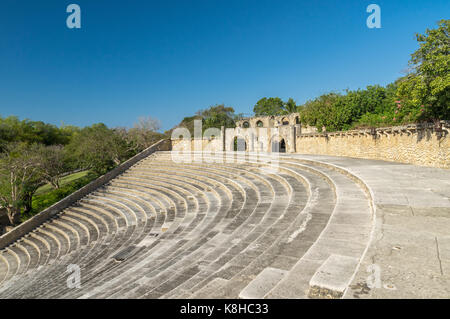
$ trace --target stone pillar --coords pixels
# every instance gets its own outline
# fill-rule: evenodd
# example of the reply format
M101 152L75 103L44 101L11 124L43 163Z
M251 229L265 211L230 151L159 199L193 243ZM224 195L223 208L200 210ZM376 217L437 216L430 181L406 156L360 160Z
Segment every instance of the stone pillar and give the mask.
M296 151L296 143L295 139L296 137L295 130L295 126L291 126L290 129L289 136L290 144L288 152L291 153L295 153Z
M225 131L225 127L223 126L221 126L221 130L222 144L222 151L226 151L226 142Z
M202 162L203 142L202 127L202 122L199 120L194 120L194 140L193 144L194 157L193 161L197 163L198 163Z

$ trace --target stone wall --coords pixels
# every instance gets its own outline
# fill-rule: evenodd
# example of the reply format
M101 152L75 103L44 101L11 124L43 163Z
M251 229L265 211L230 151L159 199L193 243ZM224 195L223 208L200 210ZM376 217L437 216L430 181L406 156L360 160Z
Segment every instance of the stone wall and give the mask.
M166 151L171 150L171 140L161 140L135 156L123 163L106 174L100 177L58 202L41 212L31 218L0 237L0 249L3 249L16 240L40 225L61 211L70 206L88 194L100 187L125 171L142 159L157 151Z
M290 125L281 125L273 127L260 127L256 126L257 121L261 119L267 119L270 117L258 117L250 119L251 123L250 127L246 128L242 127L242 121L234 128L223 128L215 130L212 136L204 136L201 138L191 138L190 134L181 135L173 134L171 139L172 143L172 147L174 151L234 151L235 139L244 141L245 151L256 152L272 152L272 143L280 143L283 139L287 147L285 152L294 153L296 148L296 136L302 133L306 133L317 132L316 128L312 127L305 127L300 124ZM296 113L289 115L290 120L295 119ZM206 130L204 134L208 135Z
M207 151L223 151L223 143L220 137L217 138L213 138L207 139L208 138L200 139L172 139L172 150L175 151L202 151L200 150Z
M296 152L304 154L317 154L354 157L359 158L374 159L443 168L450 168L450 122L442 122L442 129L436 129L433 124L412 125L373 129L328 133L302 134L296 138Z
M269 116L259 116L244 118L236 122L236 127L247 128L254 128L259 127L270 128L282 126L300 124L299 117L299 113L292 113L287 115Z
M234 138L245 141L245 152L271 152L273 142L284 140L286 144L286 153L316 154L374 159L435 167L450 168L450 121L441 121L441 128L437 128L432 124L414 124L404 126L325 133L304 133L315 131L311 128L305 128L300 125L285 125L277 127L253 127L254 120L249 128L241 127L222 129L221 136L214 139L192 140L172 139L173 148L177 150L234 151Z
M273 127L269 128L264 127L262 128L244 128L240 127L232 128L227 128L225 132L225 151L234 151L234 142L235 138L245 140L245 150L251 152L272 152L272 144L284 140L286 145L286 151L291 153L295 152L295 138L296 132L300 130L300 125L287 125L274 128Z

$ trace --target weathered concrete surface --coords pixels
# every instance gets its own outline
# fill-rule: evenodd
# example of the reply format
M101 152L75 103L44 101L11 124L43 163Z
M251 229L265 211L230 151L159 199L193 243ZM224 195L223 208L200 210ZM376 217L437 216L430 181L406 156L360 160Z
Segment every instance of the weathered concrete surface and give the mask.
M302 155L301 158L316 160L334 164L347 169L361 178L372 190L376 207L376 223L371 244L352 283L346 293L344 298L450 298L450 171L448 170L385 162L381 161L321 156Z
M276 268L268 267L261 272L244 290L243 289L239 295L239 298L246 299L260 299L264 297L285 275L286 271Z
M309 297L314 298L327 298L327 296L338 298L342 297L352 279L354 271L358 264L358 260L357 258L333 254L323 263L311 279L309 284L310 288Z

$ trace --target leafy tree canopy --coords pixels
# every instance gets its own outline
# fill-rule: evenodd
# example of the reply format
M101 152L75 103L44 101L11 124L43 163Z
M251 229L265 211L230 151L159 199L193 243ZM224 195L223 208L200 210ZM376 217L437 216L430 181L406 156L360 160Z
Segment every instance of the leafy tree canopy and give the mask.
M279 97L271 98L273 97L268 98L264 97L257 102L253 109L255 116L260 116L279 115L283 114L284 108L284 103Z
M80 132L76 133L72 139L71 143L67 146L68 150L72 155L76 162L77 166L86 169L90 169L99 174L104 174L115 166L119 164L131 155L127 153L127 146L125 141L117 134L112 130L108 129L102 122L91 126L83 128Z
M45 123L40 121L31 121L26 119L21 121L15 116L11 116L4 118L0 117L0 152L2 151L6 144L13 142L23 142L29 144L40 143L46 145L65 145L69 143L71 137L76 130L74 127L65 127L59 128L54 125Z
M236 121L240 115L235 114L234 107L228 107L223 104L218 104L205 109L203 109L196 112L196 115L184 118L177 126L170 130L164 133L170 135L173 130L178 127L183 127L189 130L192 137L194 136L194 120L202 120L202 133L209 128L216 128L220 129L222 125L227 128L234 127Z
M410 74L401 81L398 90L399 103L402 113L413 112L420 113L419 119L424 120L429 120L450 119L450 20L440 20L436 29L427 29L425 34L416 34L417 41L419 42L419 49L412 54L410 62L411 70Z
M210 128L220 128L221 126L228 127L235 127L235 123L236 117L234 109L231 107L227 107L223 104L212 106L210 108L203 110L198 111L197 115L201 117L203 121L203 130Z
M293 99L289 98L287 102L284 101L278 97L273 98L272 96L268 98L264 97L257 102L253 109L255 116L263 116L280 115L284 115L293 113L298 112L299 107Z

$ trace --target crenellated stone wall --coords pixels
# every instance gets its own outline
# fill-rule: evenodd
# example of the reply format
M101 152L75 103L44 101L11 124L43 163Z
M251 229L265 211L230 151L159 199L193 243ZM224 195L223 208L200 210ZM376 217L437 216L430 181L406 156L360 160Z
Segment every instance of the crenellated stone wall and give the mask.
M259 116L244 118L236 122L236 127L247 128L254 128L259 127L270 128L282 126L300 124L299 113L292 113L287 115L269 116Z
M450 168L450 121L442 121L439 128L432 124L413 124L403 126L335 132L317 133L314 128L304 128L301 124L287 125L281 125L274 127L259 127L255 124L261 117L250 120L248 128L242 127L242 121L234 128L221 128L221 136L213 138L193 139L172 139L172 150L213 151L234 151L235 139L240 140L246 152L272 152L274 143L284 141L287 153L316 154L373 159L444 168ZM294 118L295 113L290 119Z
M348 131L328 133L302 134L296 138L296 145L297 153L308 154L318 154L383 160L427 166L445 168L450 168L450 122L441 122L443 128L437 129L433 124L411 125L373 129Z
M245 150L251 152L271 152L273 143L278 143L284 139L286 146L286 152L293 153L295 152L295 134L296 130L300 130L300 125L285 125L287 126L254 128L255 127L245 128L239 127L226 129L225 140L225 151L234 151L234 142L235 138L245 140Z

